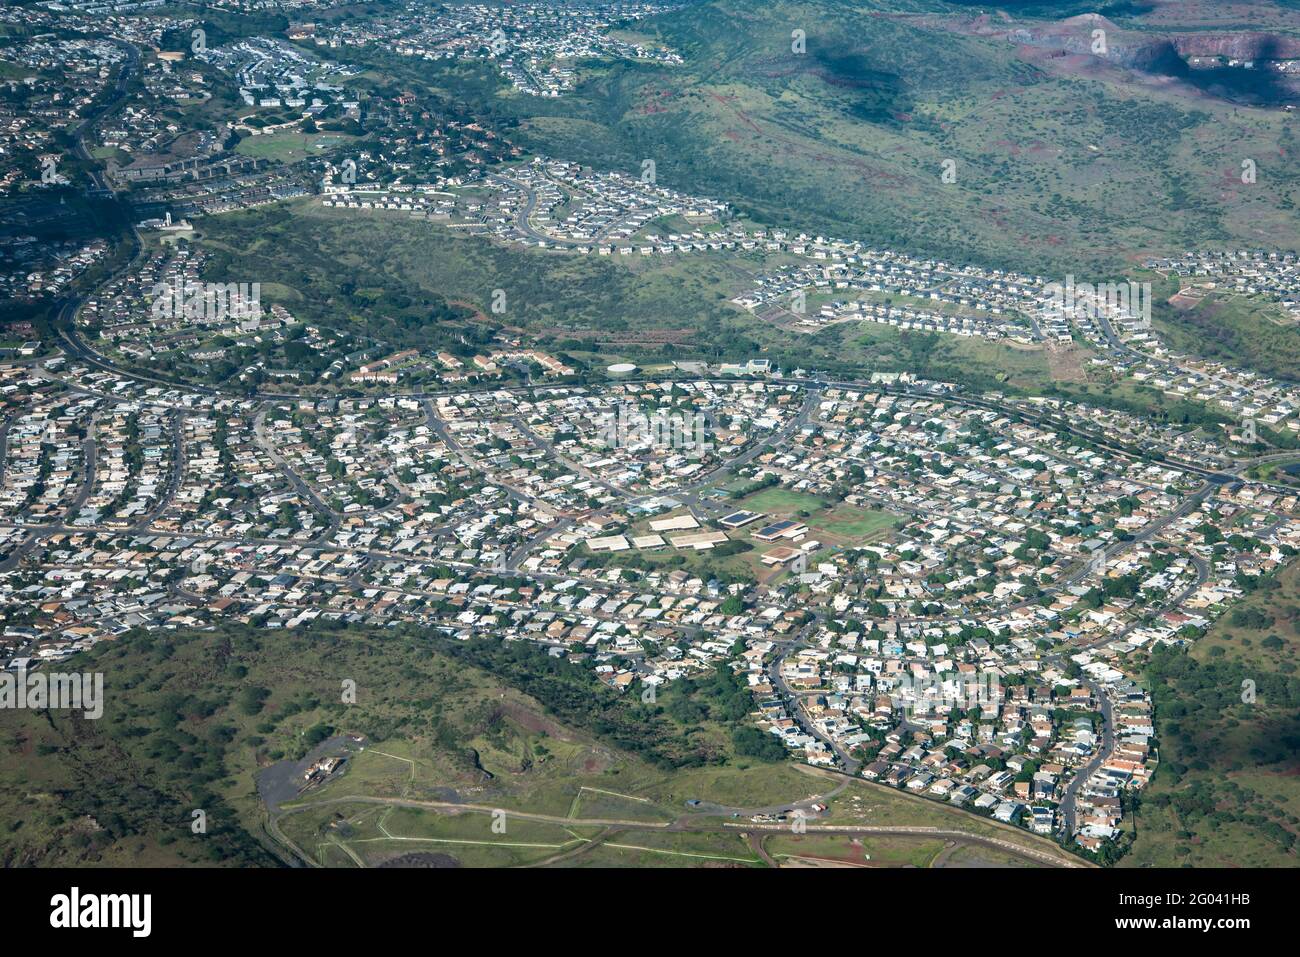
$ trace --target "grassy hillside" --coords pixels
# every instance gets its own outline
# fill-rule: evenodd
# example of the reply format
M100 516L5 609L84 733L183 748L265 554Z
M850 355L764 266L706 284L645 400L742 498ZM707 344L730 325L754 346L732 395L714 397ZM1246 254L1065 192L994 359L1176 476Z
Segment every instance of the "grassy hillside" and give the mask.
M1278 306L1227 293L1208 295L1186 308L1176 308L1159 298L1155 312L1157 328L1168 337L1172 348L1188 353L1240 364L1268 375L1292 381L1300 377L1300 331L1292 321L1283 319L1284 314Z
M1281 158L1297 149L1294 118L1276 109L1246 107L1084 57L1055 57L1050 49L1007 38L1010 26L1037 28L1082 11L1077 4L1034 4L1008 8L1022 20L1009 24L979 20L980 10L929 3L850 3L837 0L715 0L636 24L637 31L682 53L686 63L672 67L632 63L586 64L575 94L548 100L512 93L486 65L414 62L380 51L346 52L376 71L471 104L511 132L512 140L532 151L631 172L652 157L661 183L729 200L754 218L946 257L1058 274L1120 269L1142 251L1209 245L1294 246L1299 173ZM1135 43L1146 26L1140 6L1120 4L1113 12ZM1237 177L1243 157L1257 160L1261 177L1249 188ZM792 30L806 33L805 53L792 52ZM947 160L955 162L956 183L940 180Z
M195 238L212 256L208 276L254 276L280 290L285 304L302 320L383 338L393 344L463 351L466 342L484 342L495 325L527 330L542 346L607 362L625 359L645 363L672 359L737 360L763 353L787 369L806 367L843 371L905 370L982 387L1044 389L1061 373L1070 380L1082 366L1081 352L1054 370L1045 349L905 331L873 324L838 324L808 335L761 321L726 301L753 286L751 276L769 264L760 254L704 254L686 257L608 258L508 246L386 213L330 210L308 200L289 205L205 219ZM506 314L487 315L494 288L506 291ZM682 330L671 345L637 335L655 330ZM480 310L477 320L461 319L470 311L448 303L467 303Z
M817 799L830 805L831 822L874 828L942 827L941 847L898 832L865 841L882 863L987 864L1014 857L1022 864L1070 860L1050 842L944 805L791 763L778 745L772 759L738 730L748 727L748 693L723 673L663 690L652 705L607 689L587 668L493 639L463 643L393 630L257 631L237 626L204 633L129 634L67 664L63 670L105 673L105 715L95 722L58 711L0 711L0 863L7 865L274 865L292 857L323 866L425 866L600 865L750 866L813 854L861 858L863 837L847 835L805 849L745 833L749 816ZM347 755L344 770L317 787L303 789L305 765L323 755ZM206 812L207 833L191 833L192 811ZM355 682L355 703L343 703L344 681Z
M548 712L582 725L586 749L641 769L755 765L734 755L731 734L744 717L731 689L706 682L665 693L652 708L606 688L587 670L536 653L530 648L485 641L482 647L450 644L436 651L428 638L339 631L280 634L235 627L216 633L132 633L67 663L63 671L103 671L106 702L103 718L90 721L63 711L0 710L0 820L7 822L0 840L0 859L4 864L187 863L270 864L276 859L258 838L264 817L253 780L260 767L301 756L336 732L363 734L371 741L405 747L447 786L480 786L498 776L550 777L543 740L574 738ZM209 827L203 836L191 834L191 811L205 810ZM356 704L343 704L342 681L356 681Z
M381 338L390 344L473 353L498 327L526 331L532 340L595 367L623 359L646 365L676 359L731 361L764 354L784 369L813 368L849 375L878 371L906 371L975 388L1063 396L1177 423L1228 421L1221 411L1198 402L1171 400L1156 390L1113 378L1087 363L1093 353L1082 347L1032 346L910 331L869 323L834 323L809 334L762 321L726 301L752 285L751 276L772 264L757 253L722 253L683 257L595 257L509 246L387 213L329 210L308 199L289 204L204 219L195 240L213 255L206 274L215 281L232 275L255 277L303 321ZM1280 343L1247 353L1277 364L1289 355ZM506 314L487 315L494 288L506 290ZM1296 329L1271 326L1280 338L1297 338ZM669 345L650 334L672 330Z
M1161 764L1136 814L1137 840L1121 866L1297 866L1296 838L1300 833L1300 789L1296 785L1300 745L1300 679L1296 678L1295 650L1300 640L1300 567L1293 565L1218 621L1191 653L1171 652L1155 655L1147 672L1153 686ZM1254 682L1255 702L1243 702L1243 681Z
M632 24L636 34L681 52L686 62L672 66L627 62L583 62L576 90L559 98L533 97L514 91L487 62L414 60L377 47L322 52L365 67L367 81L434 94L471 112L526 151L636 174L652 158L662 184L725 200L755 222L847 238L955 261L1021 269L1052 277L1121 275L1147 255L1196 248L1297 248L1300 171L1285 159L1300 150L1294 113L1235 101L1189 74L1176 81L1083 54L1062 55L1044 33L1088 39L1085 22L1061 25L1063 18L1098 11L1111 18L1112 43L1133 48L1178 29L1163 7L1142 4L1004 3L1012 18L988 16L980 3L713 0ZM492 288L514 289L509 322L620 333L646 325L695 333L681 344L592 354L644 363L666 357L732 358L757 346L794 364L833 368L841 361L936 374L968 370L976 384L1001 387L1000 374L1027 388L1078 380L1078 363L994 346L901 340L897 333L833 329L797 338L747 322L726 304L756 268L754 262L711 260L620 271L577 265L561 256L528 258L438 239L410 242L387 222L332 257L351 268L377 248L393 285L427 272L425 291L482 304ZM1186 315L1165 306L1156 318L1178 346L1292 379L1300 335L1272 323L1277 311L1209 301ZM1300 20L1283 10L1268 11L1269 28L1292 33ZM1256 183L1240 182L1245 158L1257 165ZM791 50L794 30L806 35L804 53ZM1198 4L1191 21L1211 12ZM264 232L265 247L281 239Z

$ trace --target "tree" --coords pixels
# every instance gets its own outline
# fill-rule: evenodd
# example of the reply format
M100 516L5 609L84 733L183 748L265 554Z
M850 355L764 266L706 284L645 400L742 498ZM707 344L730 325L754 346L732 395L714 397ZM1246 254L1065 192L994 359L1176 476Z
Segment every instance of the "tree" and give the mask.
M741 614L744 610L744 604L739 595L733 594L724 600L719 608L719 612L724 615L732 616Z

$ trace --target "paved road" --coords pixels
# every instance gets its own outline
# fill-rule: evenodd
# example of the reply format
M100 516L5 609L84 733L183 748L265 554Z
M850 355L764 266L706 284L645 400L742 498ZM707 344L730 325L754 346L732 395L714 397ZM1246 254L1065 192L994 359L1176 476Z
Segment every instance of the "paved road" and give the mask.
M98 164L91 155L85 143L86 134L92 131L97 124L117 109L124 102L132 74L139 70L140 52L137 47L124 41L114 40L116 44L126 50L127 58L120 71L112 91L99 108L88 115L73 132L75 152L85 162L93 192L112 196L113 192L99 171Z
M266 405L259 409L254 418L253 426L255 443L268 455L290 485L325 521L326 525L322 532L313 537L317 540L322 540L332 534L341 525L341 517L322 500L313 489L291 466L279 453L274 442L266 433L265 419L272 406Z
M1059 807L1064 834L1071 837L1075 832L1076 805L1079 792L1096 770L1110 758L1115 749L1113 710L1109 697L1100 685L1084 677L1081 682L1088 687L1098 702L1103 721L1102 741L1101 746L1095 756L1082 768L1075 775L1065 789Z
M527 185L500 173L493 173L489 178L506 184L522 193L525 198L516 217L515 228L525 237L535 242L544 242L549 246L574 248L584 246L591 246L608 241L609 232L623 224L627 218L639 212L655 212L651 210L630 210L623 216L607 225L589 239L575 240L562 237L556 237L542 232L532 225L531 219L537 203L536 191Z
M857 390L878 388L870 384L850 381L831 383L800 380L796 383L807 388L804 405L790 423L765 441L753 442L748 449L690 485L675 492L674 497L704 514L719 511L723 505L703 501L698 494L728 471L747 463L763 451L782 447L796 430L811 420L821 396L821 389L830 386ZM1108 559L1157 534L1171 522L1199 506L1213 486L1236 479L1234 475L1167 463L1206 476L1206 482L1178 508L1142 529L1131 541L1117 544L1106 552ZM446 423L437 417L429 400L433 395L454 393L431 393L420 396L430 428L470 467L483 472L483 466L452 437ZM813 728L779 675L779 661L774 671L774 685L791 699L796 715L809 731L832 747L845 767L856 769L858 763ZM539 533L508 556L507 567L515 571L529 553L560 528L556 527ZM949 400L997 409L1030 421L1035 419L1018 409L1011 409L976 398L961 396L944 396ZM1001 615L1036 602L1026 601L973 615L955 617L952 621L979 621L994 615ZM1119 455L1135 457L1132 451L1105 441L1058 421L1046 423L1055 428L1065 428L1082 434ZM1047 590L1049 594L1072 586L1085 579L1091 573L1087 563ZM541 448L554 452L553 446L516 418L515 425ZM323 508L323 504L293 472L284 465L296 488ZM502 485L505 490L521 501L532 502L531 498L518 490ZM635 497L623 491L602 483L625 498ZM322 509L336 523L337 519L329 509ZM266 448L265 435L259 429L259 438ZM529 390L513 387L508 391L525 392ZM284 396L275 394L274 401L284 401Z
M6 417L0 424L0 484L4 479L7 461L8 435L15 419Z
M183 412L177 408L168 416L167 425L171 440L170 465L165 483L159 491L158 498L153 508L145 512L131 530L136 533L145 532L153 522L163 514L170 505L182 483L185 465L183 447Z
M563 517L543 527L511 553L506 559L505 570L511 573L517 572L523 561L534 551L555 535L559 534L571 528L575 520L570 517Z
M845 750L831 737L820 731L806 712L803 705L804 694L790 688L782 673L782 666L791 653L800 648L807 646L809 637L816 632L824 618L822 611L816 611L812 619L792 641L778 643L778 651L768 666L767 673L774 688L783 699L792 717L802 730L827 746L835 756L844 773L853 778L863 764Z
M890 386L856 380L770 378L766 380L772 384L800 386L814 393L830 388L945 401L956 405L997 411L1014 419L1083 438L1105 451L1135 461L1148 461L1195 474L1215 484L1228 484L1244 481L1243 473L1255 460L1240 460L1230 470L1212 469L1179 458L1169 451L1158 448L1137 449L1114 441L1108 436L1080 426L1076 421L1054 411L1041 414L1016 406L960 392L939 392ZM71 319L82 300L68 302L61 314L61 348L71 356L101 369L133 380L187 390L198 394L276 402L316 399L321 396L305 393L222 390L122 368L87 346L71 326ZM533 391L533 386L500 386L461 390L373 393L372 398L408 398L422 401L443 396L495 392L526 393ZM1260 480L1252 481L1280 492L1295 491L1292 487ZM735 383L735 377L712 378L704 377L705 381ZM620 381L635 383L655 381L659 379L637 378ZM1278 453L1287 456L1299 453Z
M808 422L825 387L919 396L997 410L1021 420L1069 431L1117 455L1159 462L1202 476L1206 483L1174 511L1143 528L1132 540L1107 551L1108 559L1150 538L1200 504L1213 486L1239 480L1244 469L1256 464L1299 457L1299 452L1274 452L1238 462L1232 471L1216 470L1179 460L1163 450L1134 450L1052 412L1042 415L981 397L889 388L860 381L819 381L775 379L776 383L797 384L807 389L804 405L790 424L765 441L755 441L742 453L673 495L695 509L717 511L722 506L702 501L698 495L722 475L751 461L764 450L782 447L796 430ZM84 299L68 298L59 309L61 348L72 358L131 379L208 396L235 395L265 402L283 402L303 397L295 393L259 392L243 395L159 375L124 370L83 342L72 322ZM94 165L85 142L86 135L122 102L133 73L139 69L139 51L132 46L110 98L74 132L77 152L88 164L94 190L117 198ZM1114 742L1109 700L1100 689L1087 682L1097 696L1105 719L1104 744L1092 761L1073 778L1062 804L1063 816L1072 829L1077 793L1092 773L1113 753ZM277 452L264 432L265 406L255 418L255 436L296 490L328 519L327 537L339 525L339 518ZM801 642L786 643L770 668L774 686L793 703L792 711L807 731L827 743L850 774L860 765L808 722L798 697L781 677L780 664ZM112 530L140 533L165 509L179 486L184 468L180 435L181 412L172 413L173 464L158 506L129 530ZM469 466L483 472L483 467L452 438L444 422L436 417L428 398L455 392L409 393L423 401L430 426ZM507 567L515 571L530 552L573 522L567 517L543 528L508 556ZM556 244L565 242L538 232L529 221L536 204L536 193L519 182L501 178L527 194L519 217L518 228L530 237ZM67 514L74 518L94 487L95 447L92 437L82 442L86 469L82 486ZM0 571L11 569L45 532L88 530L63 523L34 529L0 566ZM1130 356L1146 358L1125 345L1103 318L1101 328L1113 350ZM515 418L515 424L536 446L558 456L553 445ZM1085 565L1048 590L1049 594L1083 581L1090 571ZM1176 598L1175 606L1207 579L1208 571L1203 561L1194 557L1199 579ZM10 421L0 426L0 479L4 472ZM143 253L143 244L132 225L135 254L117 273L133 267ZM587 477L625 498L633 496L594 475ZM533 499L516 489L501 485L510 495L529 503ZM995 610L998 615L1033 603L1025 602ZM393 553L367 551L369 557L392 557ZM815 629L816 621L801 632L801 639ZM584 474L579 464L565 461L571 469ZM979 620L979 615L946 620ZM527 387L512 387L509 391L527 392ZM1127 627L1120 637L1138 625Z
M84 505L93 490L96 473L96 446L93 440L93 423L91 429L82 443L82 453L83 469L82 479L77 493L70 505L64 512L63 520L57 527L68 528L65 523L76 516ZM42 533L47 526L31 525L4 522L5 527L20 527L28 530L27 536L0 562L0 574L8 572L15 568L33 547L46 536Z
M1077 797L1090 778L1114 753L1116 745L1112 704L1103 687L1090 679L1081 678L1082 683L1090 690L1098 702L1103 721L1103 733L1100 747L1094 757L1076 773L1065 790L1060 806L1062 825L1067 835L1073 835L1075 829ZM1206 562L1198 556L1192 555L1191 560L1196 570L1196 576L1193 582L1186 586L1172 601L1165 603L1165 607L1174 608L1180 607L1185 600L1208 580L1209 568ZM1117 634L1110 634L1082 646L1079 650L1085 650L1123 639L1134 630L1142 626L1143 622L1139 620L1131 623ZM1064 660L1057 659L1058 666L1065 667Z
M1099 448L1128 460L1152 462L1197 475L1215 484L1224 485L1244 481L1243 475L1252 460L1237 462L1232 470L1211 469L1181 459L1169 452L1158 448L1138 449L1113 441L1107 436L1082 427L1075 421L1056 413L1037 414L1022 408L963 393L937 393L932 391L892 387L854 380L796 379L773 377L766 380L772 384L801 386L814 395L827 388L874 392L912 398L938 399L956 405L997 411L1014 419L1085 439ZM71 356L103 370L137 381L181 389L212 397L222 396L256 401L277 402L319 399L320 395L288 392L242 392L173 380L120 367L85 344L71 324L71 317L82 300L67 303L61 315L64 320L60 328L61 348ZM534 391L534 386L500 386L463 390L374 393L371 398L405 398L423 401L444 396L496 392L526 394ZM1255 479L1256 484L1281 492L1294 492L1291 486ZM704 377L704 381L732 383L739 381L733 377ZM660 380L640 378L620 381L637 383Z

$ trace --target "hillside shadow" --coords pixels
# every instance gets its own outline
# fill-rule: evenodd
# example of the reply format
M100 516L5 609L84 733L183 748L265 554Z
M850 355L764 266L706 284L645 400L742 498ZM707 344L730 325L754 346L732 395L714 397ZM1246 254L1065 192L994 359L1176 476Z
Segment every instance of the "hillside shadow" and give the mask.
M1207 96L1249 106L1272 107L1294 102L1298 99L1295 88L1288 84L1278 70L1262 64L1251 69L1225 66L1193 68L1168 39L1152 45L1137 65L1140 71L1149 75L1172 79L1188 85ZM1285 57L1277 37L1264 37L1254 55L1255 60L1263 64Z

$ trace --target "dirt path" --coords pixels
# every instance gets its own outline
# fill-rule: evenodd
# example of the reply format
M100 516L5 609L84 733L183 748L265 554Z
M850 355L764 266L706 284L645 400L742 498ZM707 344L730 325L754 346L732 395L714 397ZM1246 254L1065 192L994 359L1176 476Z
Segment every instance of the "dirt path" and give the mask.
M1075 862L1006 840L927 826L841 825L808 823L807 833L940 838L985 845L1055 866L1074 867L1088 866L1082 861ZM506 815L525 820L568 826L599 826L614 831L646 831L710 833L787 832L787 824L759 824L725 821L717 823L698 823L682 818L672 822L652 822L610 819L585 819L510 810ZM372 804L419 808L444 812L494 814L498 809L483 805L365 796L350 796L281 807L280 817L333 805L346 804ZM281 833L277 825L272 833ZM584 842L584 848L594 842Z

